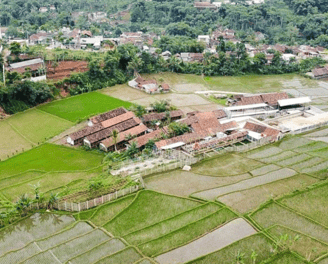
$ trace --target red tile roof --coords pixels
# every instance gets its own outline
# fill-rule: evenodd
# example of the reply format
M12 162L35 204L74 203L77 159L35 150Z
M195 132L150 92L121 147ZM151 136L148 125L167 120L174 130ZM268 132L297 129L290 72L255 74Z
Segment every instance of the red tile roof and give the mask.
M153 113L145 115L143 117L144 122L150 122L156 120L162 120L166 118L166 112L161 112L163 113ZM173 110L175 111L170 111L170 117L173 118L181 117L183 116L183 112L180 110Z
M125 108L121 107L110 111L91 118L89 119L91 120L93 124L99 123L112 118L116 117L125 113L128 112Z
M164 82L161 86L163 90L169 90L170 88L171 87L167 84L165 83Z
M280 130L269 127L262 125L250 122L246 122L244 129L252 131L260 134L265 137L271 137L275 138L280 134Z
M132 112L127 112L123 114L110 119L106 120L102 122L101 123L104 128L107 128L123 122L131 118L134 118L135 116L136 115Z
M147 131L148 129L145 125L141 124L142 125L137 126L125 131L118 134L117 142L115 143L119 143L125 141L126 136L132 135L133 136L138 135ZM114 145L114 141L112 137L111 137L99 142L102 144L107 148L112 146Z
M158 130L154 130L154 131L138 137L129 141L129 144L133 143L131 142L135 142L137 143L137 147L139 148L147 144L149 140L154 140L162 138L162 134L166 134L165 133L163 130L159 129Z
M162 147L173 144L179 142L184 142L185 144L192 143L198 140L200 140L207 136L207 134L201 134L197 133L193 132L195 133L189 133L175 137L170 139L162 140L158 142L155 143L156 147L159 149Z
M266 103L270 105L276 105L278 104L278 100L287 99L289 98L288 94L286 92L283 92L279 93L271 93L261 94L262 99L264 103Z

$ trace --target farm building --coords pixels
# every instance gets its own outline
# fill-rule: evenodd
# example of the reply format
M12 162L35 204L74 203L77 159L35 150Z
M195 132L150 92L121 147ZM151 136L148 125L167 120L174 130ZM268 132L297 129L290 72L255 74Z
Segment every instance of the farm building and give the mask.
M44 63L44 60L40 58L36 58L38 59L27 60L22 62L12 63L5 69L9 72L16 72L21 74L30 73L31 75L31 80L34 81L44 80L46 79Z
M233 100L232 105L237 106L245 105L258 104L265 103L269 105L269 106L276 107L278 106L278 100L287 99L289 98L288 94L284 92L281 92L277 93L267 93L255 95L247 96L249 95L238 95L234 96Z
M167 119L167 112L164 112L160 113L151 113L143 116L143 121L146 125L150 125L152 121L163 121ZM171 121L173 121L178 120L182 118L184 114L181 110L173 110L175 111L170 111L169 113Z
M279 100L278 103L280 109L289 109L302 108L304 109L311 101L312 100L308 97L297 97L299 98L295 98Z
M125 143L128 143L130 137L137 137L141 135L144 135L148 129L145 125L141 124L118 134L118 137L116 141L111 137L108 138L100 142L100 149L104 150L105 151L114 151L115 149L115 145L117 150L120 150L126 147Z
M89 125L91 121L93 125L85 128L72 134L67 137L67 143L71 145L82 145L83 143L91 147L95 146L102 140L110 136L113 130L117 130L120 132L141 124L141 120L135 116L133 112L127 112L124 108L120 108L108 112L104 114L95 117L89 120Z
M247 131L248 131L248 135L247 138L252 141L257 141L263 138L271 138L272 142L273 141L279 140L282 136L281 131L277 129L267 126L247 121L243 128Z

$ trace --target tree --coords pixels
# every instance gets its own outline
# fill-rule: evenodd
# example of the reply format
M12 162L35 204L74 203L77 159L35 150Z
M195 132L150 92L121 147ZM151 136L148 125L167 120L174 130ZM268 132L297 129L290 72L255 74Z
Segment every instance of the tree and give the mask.
M129 70L133 70L134 74L134 76L136 76L139 68L142 66L143 62L141 59L136 56L128 63L127 69Z
M135 156L139 151L137 145L137 144L134 140L127 149L126 151L126 155L130 158L134 158Z
M21 53L21 47L19 43L15 42L13 42L12 44L11 42L9 49L11 52L13 54L17 56Z
M169 132L171 137L173 137L181 135L190 131L190 129L187 124L179 122L174 122L169 125Z
M54 194L55 193L51 193L49 198L48 201L48 208L51 209L52 209L55 203L59 200L59 196L58 193Z
M117 152L117 142L119 134L118 130L114 129L111 134L111 138L112 137L114 142L115 152Z
M146 110L144 106L138 105L134 105L130 107L129 110L135 113L136 116L140 118L141 117L146 113Z
M27 194L24 194L20 196L18 201L16 203L16 207L17 211L22 215L20 216L24 216L26 215L29 208L32 202L30 198L29 198Z

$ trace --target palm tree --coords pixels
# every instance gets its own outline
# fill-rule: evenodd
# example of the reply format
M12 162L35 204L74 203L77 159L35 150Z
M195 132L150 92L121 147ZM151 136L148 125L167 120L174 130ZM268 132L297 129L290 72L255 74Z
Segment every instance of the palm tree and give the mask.
M55 203L59 200L59 196L57 192L57 194L51 193L48 201L48 208L51 209L52 209Z
M115 152L117 152L117 142L119 134L119 133L116 129L112 131L111 135L113 139L114 142Z
M139 67L141 67L143 62L142 61L141 59L135 56L128 64L127 68L130 70L133 70L134 72L134 76L136 76L138 71L137 71Z
M28 209L30 206L32 201L31 200L27 195L28 194L24 194L20 196L18 201L16 203L16 207L17 211L21 213L21 216L25 216L27 213Z

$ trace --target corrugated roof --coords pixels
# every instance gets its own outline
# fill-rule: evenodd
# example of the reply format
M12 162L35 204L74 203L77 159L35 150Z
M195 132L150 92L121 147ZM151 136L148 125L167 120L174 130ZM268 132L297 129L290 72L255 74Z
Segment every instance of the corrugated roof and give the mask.
M128 112L125 108L121 107L116 109L115 109L105 113L101 114L97 116L93 117L90 119L94 124L99 123L112 118L116 117L125 113Z
M163 130L159 129L141 136L138 137L129 141L130 145L133 141L137 143L137 147L139 148L147 144L149 140L154 140L159 139L161 138L163 133L165 134L165 132Z
M278 101L279 106L283 107L286 106L302 104L309 103L311 102L311 99L308 97L297 97L299 98L294 98L279 100Z

